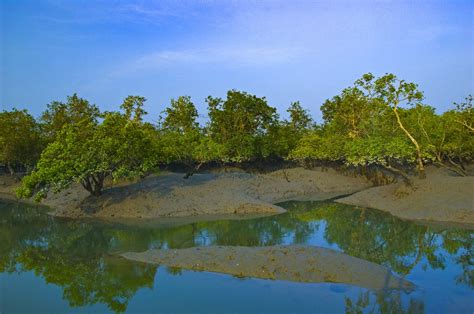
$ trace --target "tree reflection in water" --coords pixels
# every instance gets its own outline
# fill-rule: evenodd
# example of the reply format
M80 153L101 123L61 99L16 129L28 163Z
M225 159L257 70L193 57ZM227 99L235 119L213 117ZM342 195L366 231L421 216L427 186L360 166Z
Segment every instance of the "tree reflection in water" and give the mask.
M83 306L99 303L107 304L110 309L117 312L125 311L129 302L139 289L146 287L153 288L157 266L131 262L118 257L118 253L130 251L142 251L152 248L181 248L208 245L264 246L282 244L308 244L324 246L334 245L347 254L386 266L402 276L408 275L419 264L426 269L443 269L448 261L460 265L462 271L455 279L458 283L473 287L472 256L472 231L436 228L403 221L379 211L359 209L329 202L290 202L283 204L290 212L281 215L245 220L225 220L193 223L177 226L159 227L128 226L115 223L105 223L57 219L46 215L41 208L13 203L0 203L0 272L14 272L33 271L48 282L62 287L64 299L72 306ZM423 302L412 299L404 310L398 292L376 292L366 291L356 300L346 299L346 311L357 312L362 308L375 307L380 311L406 311L415 312L423 310ZM324 242L314 242L314 235L320 228L324 235ZM180 269L169 269L169 273L180 275Z
M349 314L368 313L406 313L415 314L424 313L425 311L423 302L414 298L410 298L407 305L403 303L400 291L378 291L374 292L370 291L365 291L360 294L358 298L354 301L349 298L345 297L345 312Z

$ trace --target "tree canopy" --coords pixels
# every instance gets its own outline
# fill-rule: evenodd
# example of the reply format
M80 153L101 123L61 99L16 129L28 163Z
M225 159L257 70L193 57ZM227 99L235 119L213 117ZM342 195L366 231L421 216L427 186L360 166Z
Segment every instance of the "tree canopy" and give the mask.
M265 98L234 90L230 90L227 94L227 98L224 100L220 98L214 98L210 96L207 98L209 119L209 129L211 138L217 143L224 146L224 150L225 158L232 161L246 161L255 158L265 157L262 149L262 145L264 138L271 126L275 124L278 118L275 108L269 106Z
M405 178L407 177L403 170L416 167L421 177L424 177L424 164L436 161L440 164L449 161L458 173L463 174L462 163L472 161L474 151L469 126L469 103L457 105L455 109L437 116L432 107L422 103L423 95L416 84L399 79L394 74L387 74L377 79L369 72L356 81L353 86L343 90L341 94L325 101L321 108L324 121L321 127L305 135L289 156L296 160L314 159L338 162L350 166L362 167L379 166ZM455 119L462 121L453 128ZM452 146L456 147L455 153L448 148ZM462 144L457 140L461 138L466 141Z
M60 133L65 125L69 125L81 123L85 121L94 122L99 118L100 112L97 106L91 104L86 100L77 96L77 94L73 94L72 96L68 96L66 102L54 101L47 105L47 109L42 114L40 118L40 123L42 128L43 136L50 142L54 141L55 137Z
M15 169L22 168L31 169L37 161L41 152L43 145L41 138L40 127L34 118L25 110L20 110L14 109L11 111L6 111L0 112L0 163L7 167L11 174L15 173Z
M263 97L236 90L229 90L225 99L209 96L206 100L208 107L207 122L200 125L198 111L190 96L181 96L172 100L164 110L157 124L145 122L144 97L131 95L124 100L119 111L101 112L98 107L75 94L68 97L65 102L52 101L37 121L25 111L13 110L0 113L0 164L14 172L16 168L28 172L18 193L22 198L36 195L38 199L45 197L48 191L60 191L74 182L79 182L93 195L100 195L106 177L114 179L145 175L153 169L170 165L186 165L189 176L205 163L237 165L250 162L286 161L307 164L329 163L359 169L380 169L404 178L408 182L408 173L416 169L423 177L425 165L431 163L450 168L460 175L466 175L464 164L472 162L474 155L472 96L468 96L463 102L454 104L453 109L438 115L432 107L424 103L424 95L417 85L389 74L378 77L368 73L321 105L323 122L317 125L299 102L292 102L286 111L288 119L280 119L276 109Z
M66 124L61 130L53 142L49 144L43 152L35 170L30 174L23 178L23 184L17 193L22 197L34 196L39 200L47 196L48 191L58 192L75 182L81 183L85 189L95 196L101 195L105 178L110 176L114 179L139 176L149 170L156 164L153 139L153 128L142 121L142 117L145 113L142 108L144 97L128 96L121 107L124 112L107 112L101 115L102 121L83 119L73 124Z

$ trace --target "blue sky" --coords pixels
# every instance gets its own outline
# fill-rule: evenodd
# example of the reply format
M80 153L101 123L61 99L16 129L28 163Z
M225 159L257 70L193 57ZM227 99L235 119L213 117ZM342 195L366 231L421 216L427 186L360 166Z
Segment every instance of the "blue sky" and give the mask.
M285 110L292 101L298 100L320 121L320 106L324 100L337 94L367 71L379 75L391 72L408 81L416 82L425 93L426 102L442 112L450 108L453 101L460 102L470 93L474 93L474 24L473 19L474 1L211 1L84 1L0 0L1 18L1 47L0 104L3 109L26 108L37 116L51 100L61 100L75 92L106 110L115 110L126 95L141 95L148 99L146 106L150 120L155 120L171 99L183 95L190 95L205 119L206 106L204 99L209 95L224 97L227 90L237 89L263 96L286 118Z

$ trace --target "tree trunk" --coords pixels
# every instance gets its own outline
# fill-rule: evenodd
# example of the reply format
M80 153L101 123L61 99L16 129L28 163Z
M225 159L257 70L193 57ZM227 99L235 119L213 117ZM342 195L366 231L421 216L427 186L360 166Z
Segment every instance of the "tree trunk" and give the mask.
M85 190L86 189L91 195L93 191L92 189L92 185L90 181L90 178L86 178L82 180L81 183Z
M197 172L204 163L205 162L200 162L193 170L192 168L191 172L186 173L185 176L183 176L184 179L188 179L190 177L196 172Z
M422 159L420 146L416 140L409 132L404 126L401 120L397 110L397 106L395 105L394 109L393 107L393 112L395 113L397 121L399 126L409 138L414 145L416 149L419 175L420 178L423 179L426 177L425 171Z
M459 165L455 162L448 156L447 157L449 162L453 165L456 170L453 170L462 176L467 176L467 174L465 170L463 169L462 165Z
M383 167L396 175L401 175L399 176L403 177L405 184L413 188L413 183L407 174L401 170L393 167L387 164L388 165L383 165Z
M94 184L93 185L93 193L91 193L95 196L99 196L102 194L103 184L105 176L101 174L97 174L99 175L93 175L92 178Z
M102 194L103 184L105 178L105 174L99 174L95 175L92 175L86 178L81 181L82 186L92 195L97 197L101 195Z
M8 171L9 169L10 175L14 175L15 173L14 169L10 163L9 162L6 164L7 166Z
M467 174L461 169L455 165L455 167L450 167L446 165L443 162L437 161L436 160L435 164L441 167L445 168L454 172L463 177L467 176Z

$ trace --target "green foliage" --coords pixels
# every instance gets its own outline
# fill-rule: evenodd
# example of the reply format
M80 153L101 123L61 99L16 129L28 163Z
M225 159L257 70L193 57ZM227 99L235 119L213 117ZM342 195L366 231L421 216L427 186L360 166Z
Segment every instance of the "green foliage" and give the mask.
M161 117L162 122L158 140L160 153L160 161L165 163L178 162L186 164L190 164L195 161L194 150L199 144L203 135L196 120L199 114L189 96L181 96L176 100L172 99L169 107L164 110L165 115Z
M287 110L290 116L290 120L278 121L270 125L264 139L263 149L262 153L264 157L283 158L287 158L292 150L295 149L300 139L313 128L314 123L309 114L308 111L302 108L299 102L293 102Z
M51 102L37 123L25 110L0 113L0 162L12 169L18 167L33 169L44 143L48 144L31 174L24 178L22 187L17 193L25 198L35 194L38 199L44 198L49 190L57 192L78 181L93 195L100 195L106 177L118 178L139 176L159 165L175 163L198 168L205 163L236 163L250 161L287 159L305 162L322 161L357 167L381 167L405 177L404 169L417 167L422 175L425 163L449 164L459 174L466 175L462 164L474 160L474 150L472 96L468 96L464 102L455 105L454 109L438 116L433 108L422 103L423 95L416 84L399 79L392 73L377 78L369 72L339 94L325 101L321 107L324 121L322 125L316 125L306 110L296 101L288 107L289 120L280 120L275 108L270 106L265 98L234 90L228 90L226 99L207 97L209 122L202 128L197 121L199 114L189 95L170 100L170 106L164 110L157 126L143 121L145 97L128 95L121 106L122 112L99 112L98 108L75 94L67 98L67 102Z
M354 83L352 87L344 89L342 93L325 102L321 108L324 120L321 131L306 134L290 154L291 159L301 160L308 159L339 161L352 166L379 166L396 171L396 166L417 166L423 176L424 164L437 159L440 163L448 156L449 144L460 138L462 132L452 130L452 121L456 111L448 112L441 116L436 115L433 108L421 103L423 94L415 83L409 83L399 79L394 74L388 74L376 79L373 74L367 73ZM472 151L471 140L464 136L465 145L458 141L452 146L460 149L453 154L458 159L469 160ZM461 106L464 115L457 127L469 130L468 103Z
M455 103L455 109L447 112L442 115L444 130L446 138L444 145L443 154L450 159L457 159L472 162L474 159L474 111L472 105L473 96L469 95L464 102L459 104Z
M385 108L378 102L368 97L357 87L345 88L340 95L335 96L331 99L325 101L321 108L326 126L332 129L332 133L336 133L351 138L363 137L367 131L371 128L374 122L371 118L376 117L381 117L384 113Z
M227 92L227 99L214 98L210 96L207 99L210 120L209 124L210 136L215 142L225 147L225 151L224 160L229 160L239 162L264 157L262 146L266 134L272 125L276 124L277 118L276 109L268 105L266 99L235 90L232 90Z
M185 133L182 133L178 131L165 130L159 130L157 142L159 153L159 161L166 164L167 163L175 162L189 164L194 161L194 156L193 151L196 146L199 145L202 135L198 129L192 130Z
M290 115L290 121L286 123L289 124L290 128L296 132L301 133L305 132L312 127L313 121L308 111L303 108L298 101L291 103L287 111Z
M409 83L403 80L398 79L394 74L387 74L374 80L374 77L370 72L355 82L355 86L362 89L366 97L379 103L388 108L394 113L397 123L400 128L410 140L416 149L417 157L417 166L421 177L424 177L424 166L421 148L417 140L408 129L401 119L399 112L400 106L404 104L409 105L419 104L423 99L423 93L418 90L418 86L413 83Z
M193 157L195 161L199 163L214 162L229 162L225 158L225 146L221 144L217 143L213 140L212 140L210 136L201 136L199 141L195 147L193 147Z
M92 105L86 100L77 96L77 94L73 94L72 96L68 96L66 103L63 103L58 101L54 101L47 105L47 109L42 114L40 119L43 135L48 142L52 142L58 134L62 131L63 127L74 124L90 122L95 123L100 114L99 110L96 105Z
M11 111L6 111L0 112L0 164L4 165L13 173L15 169L19 167L29 169L33 167L38 159L43 147L42 141L40 135L40 129L34 118L25 110L20 110L14 109Z
M93 195L100 195L102 190L105 178L111 175L113 179L134 177L144 174L155 165L155 146L153 141L154 129L140 120L144 113L141 104L144 99L128 96L122 107L126 113L111 112L105 113L101 123L87 119L83 119L74 124L68 124L63 127L55 141L49 144L43 152L35 170L23 179L22 186L17 190L18 197L30 197L34 195L36 200L40 200L47 196L47 191L59 192L75 182L80 183Z
M198 116L197 110L194 104L189 96L181 96L176 100L172 99L170 107L166 108L164 112L166 114L162 125L163 129L176 132L183 133L188 133L198 129L198 124L196 120Z
M345 149L345 160L348 165L358 166L381 165L386 166L396 164L403 164L404 162L413 163L416 158L416 153L414 149L404 138L400 137L384 138L386 137L372 137L365 139L357 139L347 143Z
M290 153L289 158L296 160L311 160L334 161L343 161L345 156L344 145L346 141L346 138L335 134L329 136L319 131L315 131L310 133L309 133L300 140L296 148Z

